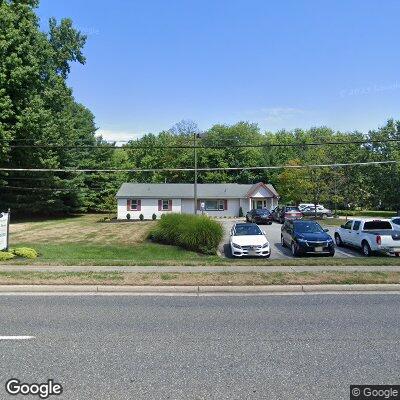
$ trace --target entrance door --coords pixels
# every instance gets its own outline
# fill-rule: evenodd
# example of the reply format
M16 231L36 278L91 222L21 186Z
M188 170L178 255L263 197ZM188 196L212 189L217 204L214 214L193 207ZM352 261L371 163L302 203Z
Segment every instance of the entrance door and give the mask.
M267 200L266 200L260 199L262 200L253 200L253 207L254 209L258 209L267 208Z

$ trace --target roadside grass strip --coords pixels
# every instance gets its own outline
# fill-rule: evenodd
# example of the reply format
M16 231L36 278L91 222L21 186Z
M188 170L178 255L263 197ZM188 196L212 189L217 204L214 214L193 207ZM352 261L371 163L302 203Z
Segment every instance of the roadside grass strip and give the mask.
M103 285L126 286L230 286L283 285L303 285L340 284L344 285L359 284L400 284L400 272L302 272L240 273L148 273L106 272L102 273L94 272L37 272L20 271L16 272L0 272L0 285Z

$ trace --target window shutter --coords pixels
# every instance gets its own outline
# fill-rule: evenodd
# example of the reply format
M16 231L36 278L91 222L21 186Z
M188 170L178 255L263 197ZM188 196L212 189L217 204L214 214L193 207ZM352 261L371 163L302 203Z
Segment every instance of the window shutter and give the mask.
M224 210L228 210L228 201L226 200L224 200Z
M162 200L158 200L158 211L162 211Z
M169 211L172 211L172 207L173 201L171 200L169 200Z
M141 211L141 200L137 200L137 211Z
M131 209L131 199L127 199L127 211L130 211Z

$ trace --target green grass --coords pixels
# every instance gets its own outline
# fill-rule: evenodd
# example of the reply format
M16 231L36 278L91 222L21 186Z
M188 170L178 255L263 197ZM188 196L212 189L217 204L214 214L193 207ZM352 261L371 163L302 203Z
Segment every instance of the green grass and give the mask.
M124 245L104 245L74 243L52 244L42 244L24 243L20 245L36 248L40 254L39 258L33 260L17 259L1 262L0 265L90 265L128 266L133 265L151 266L164 265L178 265L196 266L213 265L217 266L242 265L259 266L257 265L284 266L336 266L368 265L373 266L400 265L400 258L382 256L378 257L341 258L321 257L308 257L293 259L263 259L253 258L232 260L215 256L203 255L185 250L178 247L146 242L139 245L128 246Z

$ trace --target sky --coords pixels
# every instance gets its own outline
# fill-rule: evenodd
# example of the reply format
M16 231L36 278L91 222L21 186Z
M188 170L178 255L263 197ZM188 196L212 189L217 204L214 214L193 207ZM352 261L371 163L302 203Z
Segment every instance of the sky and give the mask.
M87 58L86 65L73 64L69 79L75 98L94 113L99 131L107 140L125 140L168 129L180 120L194 120L203 131L217 123L232 124L239 121L257 122L262 130L275 131L280 129L309 128L313 126L328 126L336 130L365 132L383 125L390 118L400 119L400 53L398 49L400 0L295 0L277 1L255 0L89 0L42 0L38 12L43 30L47 30L49 17L73 19L75 27L89 37L84 51Z

